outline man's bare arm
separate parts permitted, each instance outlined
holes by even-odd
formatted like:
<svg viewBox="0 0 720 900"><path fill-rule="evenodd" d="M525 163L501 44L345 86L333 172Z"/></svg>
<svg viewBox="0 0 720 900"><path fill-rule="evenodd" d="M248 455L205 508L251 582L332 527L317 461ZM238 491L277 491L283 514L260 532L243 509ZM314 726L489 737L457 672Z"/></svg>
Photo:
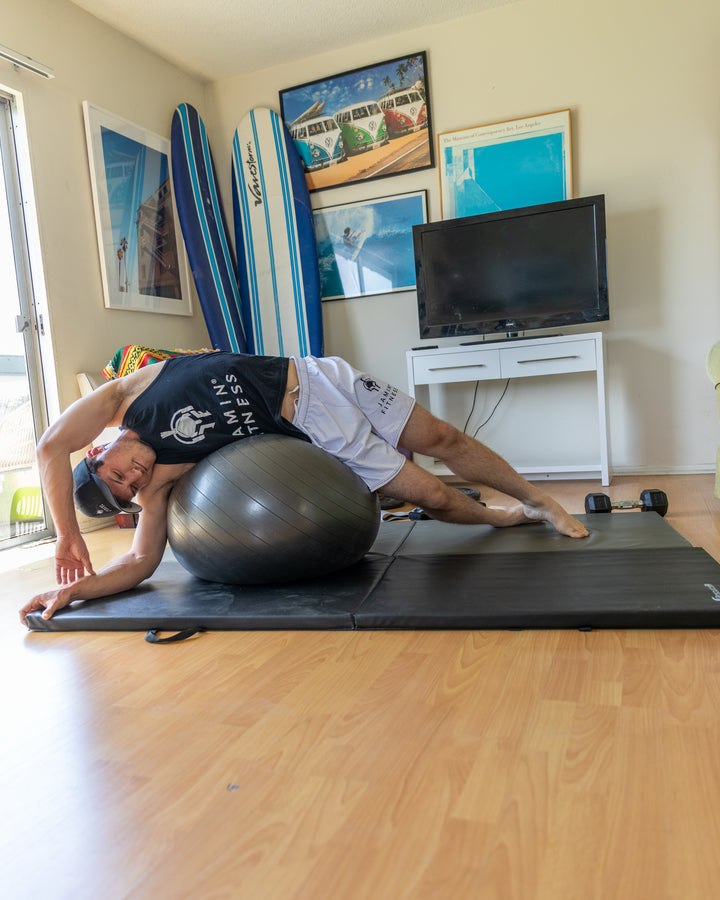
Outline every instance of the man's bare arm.
<svg viewBox="0 0 720 900"><path fill-rule="evenodd" d="M45 499L51 513L57 533L56 560L56 579L58 584L70 585L87 572L94 574L86 544L81 536L73 501L73 486L70 454L88 446L108 425L116 424L125 394L119 381L109 383L71 405L43 435L37 447L38 466Z"/></svg>
<svg viewBox="0 0 720 900"><path fill-rule="evenodd" d="M49 618L56 612L74 601L94 599L112 595L133 588L152 575L162 558L166 543L167 533L166 519L168 498L173 482L167 482L156 490L148 491L149 496L142 496L143 511L140 515L137 529L130 550L111 562L96 574L90 575L33 597L20 611L21 620L25 625L27 613L43 610L43 618Z"/></svg>

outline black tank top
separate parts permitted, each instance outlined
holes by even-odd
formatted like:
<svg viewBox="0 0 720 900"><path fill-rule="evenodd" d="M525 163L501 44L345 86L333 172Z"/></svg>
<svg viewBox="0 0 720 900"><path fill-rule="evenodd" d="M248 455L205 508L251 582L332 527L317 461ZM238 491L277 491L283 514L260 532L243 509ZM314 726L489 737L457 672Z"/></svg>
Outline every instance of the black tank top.
<svg viewBox="0 0 720 900"><path fill-rule="evenodd" d="M229 443L254 435L266 433L281 433L308 440L304 434L281 417L281 409L286 387L289 361L285 358L215 352L168 358L157 378L130 405L123 419L122 428L133 431L156 451L158 464L196 462Z"/></svg>

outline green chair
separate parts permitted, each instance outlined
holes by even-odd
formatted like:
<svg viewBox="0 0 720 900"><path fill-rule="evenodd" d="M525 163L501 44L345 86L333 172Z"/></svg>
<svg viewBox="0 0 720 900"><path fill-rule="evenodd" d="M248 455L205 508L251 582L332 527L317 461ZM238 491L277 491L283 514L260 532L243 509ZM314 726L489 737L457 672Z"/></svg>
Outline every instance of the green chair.
<svg viewBox="0 0 720 900"><path fill-rule="evenodd" d="M18 488L14 493L11 501L10 518L10 527L11 537L32 533L38 530L37 523L44 522L43 502L40 487L32 487Z"/></svg>

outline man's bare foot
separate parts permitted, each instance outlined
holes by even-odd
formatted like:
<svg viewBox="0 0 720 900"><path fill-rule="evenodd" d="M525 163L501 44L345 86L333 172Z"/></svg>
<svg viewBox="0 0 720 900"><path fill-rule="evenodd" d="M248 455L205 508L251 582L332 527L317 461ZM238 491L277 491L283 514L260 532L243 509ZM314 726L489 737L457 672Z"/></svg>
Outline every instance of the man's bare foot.
<svg viewBox="0 0 720 900"><path fill-rule="evenodd" d="M569 537L578 539L587 537L589 533L585 525L565 511L561 505L549 497L545 497L542 504L535 506L523 503L523 512L529 521L546 521L550 524L560 533Z"/></svg>

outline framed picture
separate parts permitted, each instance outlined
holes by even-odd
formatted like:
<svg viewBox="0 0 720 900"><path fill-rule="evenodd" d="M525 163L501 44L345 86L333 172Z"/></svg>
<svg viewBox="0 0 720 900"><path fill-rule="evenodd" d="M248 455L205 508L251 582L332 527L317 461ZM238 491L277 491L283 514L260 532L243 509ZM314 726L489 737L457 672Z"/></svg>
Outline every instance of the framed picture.
<svg viewBox="0 0 720 900"><path fill-rule="evenodd" d="M192 315L189 269L174 210L169 167L169 141L85 101L83 105L105 306L109 308L180 315Z"/></svg>
<svg viewBox="0 0 720 900"><path fill-rule="evenodd" d="M426 53L420 52L283 90L279 94L281 115L292 135L306 171L309 190L313 191L432 167L434 163Z"/></svg>
<svg viewBox="0 0 720 900"><path fill-rule="evenodd" d="M403 291L415 289L415 277L412 226L427 222L427 197L425 190L324 208L313 211L319 260L322 300L327 301Z"/></svg>
<svg viewBox="0 0 720 900"><path fill-rule="evenodd" d="M441 215L443 219L473 215L572 198L572 174L570 110L562 110L548 113L438 134L438 144L441 196Z"/></svg>

